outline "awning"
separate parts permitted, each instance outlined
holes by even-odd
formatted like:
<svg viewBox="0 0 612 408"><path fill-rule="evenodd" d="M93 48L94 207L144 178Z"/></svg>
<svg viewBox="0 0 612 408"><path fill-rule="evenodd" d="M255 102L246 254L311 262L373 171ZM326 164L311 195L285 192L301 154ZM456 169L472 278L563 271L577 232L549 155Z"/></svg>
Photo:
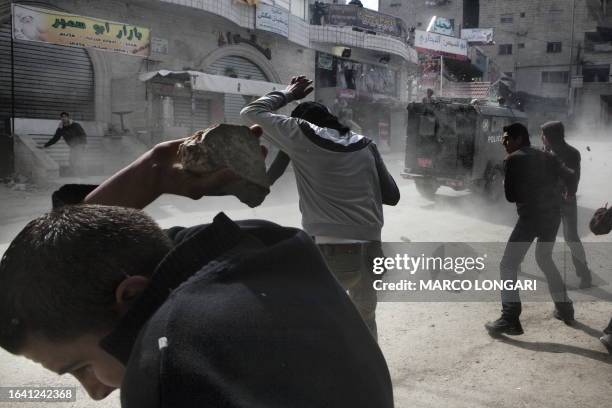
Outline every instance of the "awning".
<svg viewBox="0 0 612 408"><path fill-rule="evenodd" d="M139 76L140 81L148 81L158 77L168 77L191 81L192 89L196 91L236 94L252 96L261 96L273 91L285 89L285 85L270 82L237 78L208 74L197 71L176 71L160 70L158 71L144 73Z"/></svg>

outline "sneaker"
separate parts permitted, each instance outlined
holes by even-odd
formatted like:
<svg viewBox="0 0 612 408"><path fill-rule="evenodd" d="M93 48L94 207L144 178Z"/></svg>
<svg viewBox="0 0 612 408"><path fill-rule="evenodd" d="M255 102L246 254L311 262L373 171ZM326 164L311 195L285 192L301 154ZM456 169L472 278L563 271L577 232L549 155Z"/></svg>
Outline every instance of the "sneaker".
<svg viewBox="0 0 612 408"><path fill-rule="evenodd" d="M608 353L612 355L612 334L604 334L600 339L601 343L605 346L608 352Z"/></svg>
<svg viewBox="0 0 612 408"><path fill-rule="evenodd" d="M574 316L574 311L572 303L558 303L555 305L555 309L552 315L557 319L564 322L567 325L571 325L575 321Z"/></svg>
<svg viewBox="0 0 612 408"><path fill-rule="evenodd" d="M520 322L518 318L513 321L507 320L503 317L493 322L489 322L484 325L486 329L491 336L498 336L502 334L513 335L522 335L524 332Z"/></svg>

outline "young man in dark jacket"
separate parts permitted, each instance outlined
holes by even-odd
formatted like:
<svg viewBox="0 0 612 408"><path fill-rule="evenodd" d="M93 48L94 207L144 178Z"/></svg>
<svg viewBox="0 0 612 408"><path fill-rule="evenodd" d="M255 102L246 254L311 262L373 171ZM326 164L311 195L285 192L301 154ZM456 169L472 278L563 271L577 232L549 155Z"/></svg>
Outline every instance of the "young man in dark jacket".
<svg viewBox="0 0 612 408"><path fill-rule="evenodd" d="M303 228L315 239L330 269L348 292L375 338L377 334L375 315L377 300L376 292L373 287L372 258L382 256L380 242L383 223L383 204L395 205L399 200L399 191L392 177L388 172L375 144L368 138L353 132L345 126L323 105L313 102L301 102L288 117L274 112L295 100L301 100L312 91L311 81L302 76L294 78L285 91L270 93L249 104L242 110L241 115L246 122L263 127L264 135L283 151L270 169L272 182L279 177L287 166L290 159L293 163L298 192Z"/></svg>
<svg viewBox="0 0 612 408"><path fill-rule="evenodd" d="M592 283L591 273L587 265L586 255L577 230L577 202L576 195L571 193L566 185L562 185L563 197L561 208L561 215L563 227L564 239L570 248L572 255L572 259L576 273L580 279L580 289L591 287ZM558 121L544 123L541 128L541 135L545 148L554 154L569 168L575 172L578 185L580 177L580 167L581 157L580 152L565 141L564 128L563 123Z"/></svg>
<svg viewBox="0 0 612 408"><path fill-rule="evenodd" d="M180 141L164 142L96 188L76 191L54 199L57 204L82 201L82 205L64 205L29 223L11 243L0 264L0 346L13 353L22 355L57 373L74 375L93 398L102 399L120 386L122 407L305 407L393 407L392 385L384 357L347 295L334 279L313 242L304 232L263 221L233 222L220 213L210 225L162 231L156 223L139 210L165 192L195 198L216 193L222 185L237 177L226 169L199 178L174 166Z"/></svg>
<svg viewBox="0 0 612 408"><path fill-rule="evenodd" d="M569 324L574 320L574 311L571 301L567 296L565 284L552 258L552 253L560 221L561 192L559 188L559 181L563 180L570 194L575 194L577 184L575 174L561 163L558 158L551 154L531 147L527 128L518 122L504 127L503 143L508 154L504 163L505 169L505 194L508 201L516 203L519 218L510 237L500 264L500 278L504 281L516 281L518 269L533 241L537 237L536 252L536 261L546 277L555 306L554 316ZM503 290L501 295L502 299L502 314L499 319L484 325L491 335L505 334L516 335L524 334L519 318L521 311L521 304L518 290Z"/></svg>
<svg viewBox="0 0 612 408"><path fill-rule="evenodd" d="M87 142L87 136L84 130L80 124L72 120L68 112L61 112L60 117L61 121L54 135L49 141L44 144L43 148L47 148L53 145L63 138L70 149L70 155L69 159L72 172L76 175L80 175L83 170L84 163L83 163Z"/></svg>

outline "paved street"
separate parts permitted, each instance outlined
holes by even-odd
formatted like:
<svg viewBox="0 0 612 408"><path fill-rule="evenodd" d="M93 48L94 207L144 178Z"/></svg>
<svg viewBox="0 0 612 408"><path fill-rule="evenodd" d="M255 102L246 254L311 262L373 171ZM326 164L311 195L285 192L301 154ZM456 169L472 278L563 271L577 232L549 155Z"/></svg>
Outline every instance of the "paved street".
<svg viewBox="0 0 612 408"><path fill-rule="evenodd" d="M523 321L525 335L511 338L493 339L482 329L485 321L498 317L499 303L416 303L412 302L380 303L378 313L380 344L387 359L394 384L396 407L596 407L607 406L612 379L612 359L597 339L612 315L612 305L594 297L576 304L576 325L569 327L552 318L552 305L548 303L529 303L524 306ZM502 242L506 240L515 220L515 210L507 203L491 205L472 195L441 189L435 203L420 198L412 182L400 179L401 155L386 155L386 161L401 187L402 199L396 208L386 207L383 241L431 241ZM299 226L300 220L292 174L285 174L262 207L248 210L233 198L207 198L198 202L166 196L146 210L164 226L206 224L221 209L233 219L258 218L271 220L284 225ZM586 242L612 242L612 236L594 237L585 227L594 209L612 198L612 148L600 142L580 142L579 147L583 155L583 182L579 191L579 214L580 232ZM4 252L10 240L30 219L49 207L48 192L24 193L2 189L0 201L0 253ZM0 386L77 385L71 378L60 378L25 360L0 352ZM79 389L78 402L71 404L55 404L56 407L119 407L117 392L103 402L93 402ZM595 273L610 270L612 258L604 255L589 261ZM0 407L27 407L36 405L0 403ZM612 286L606 284L591 291L612 291Z"/></svg>

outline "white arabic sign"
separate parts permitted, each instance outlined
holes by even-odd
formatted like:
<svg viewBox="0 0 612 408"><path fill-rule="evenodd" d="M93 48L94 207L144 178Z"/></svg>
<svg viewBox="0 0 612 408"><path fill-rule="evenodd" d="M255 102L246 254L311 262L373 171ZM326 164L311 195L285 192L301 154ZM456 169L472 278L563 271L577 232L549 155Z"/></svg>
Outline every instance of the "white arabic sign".
<svg viewBox="0 0 612 408"><path fill-rule="evenodd" d="M461 38L465 40L469 43L478 43L489 44L493 43L494 39L494 28L474 28L470 29L461 29Z"/></svg>
<svg viewBox="0 0 612 408"><path fill-rule="evenodd" d="M458 38L446 36L430 32L419 30L415 30L415 48L420 51L430 52L432 51L436 53L456 55L462 59L467 59L467 41Z"/></svg>
<svg viewBox="0 0 612 408"><path fill-rule="evenodd" d="M281 8L265 4L261 4L257 6L256 13L256 29L272 32L288 38L289 12Z"/></svg>

